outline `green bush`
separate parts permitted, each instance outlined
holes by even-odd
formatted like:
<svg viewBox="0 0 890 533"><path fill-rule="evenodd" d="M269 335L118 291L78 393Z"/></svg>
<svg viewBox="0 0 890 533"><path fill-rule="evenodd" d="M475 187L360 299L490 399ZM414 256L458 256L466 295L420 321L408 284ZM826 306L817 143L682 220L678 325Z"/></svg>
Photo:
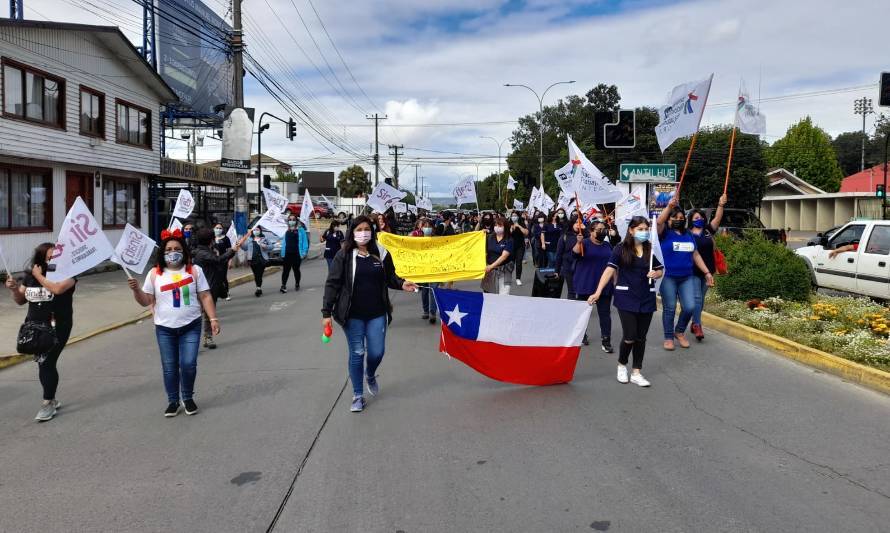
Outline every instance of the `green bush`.
<svg viewBox="0 0 890 533"><path fill-rule="evenodd" d="M716 276L716 290L723 298L735 300L764 299L774 297L800 302L809 301L811 294L810 274L806 263L791 250L766 240L759 231L749 231L742 239L736 239L726 236L718 236L717 245L726 256L729 274L722 276Z"/></svg>

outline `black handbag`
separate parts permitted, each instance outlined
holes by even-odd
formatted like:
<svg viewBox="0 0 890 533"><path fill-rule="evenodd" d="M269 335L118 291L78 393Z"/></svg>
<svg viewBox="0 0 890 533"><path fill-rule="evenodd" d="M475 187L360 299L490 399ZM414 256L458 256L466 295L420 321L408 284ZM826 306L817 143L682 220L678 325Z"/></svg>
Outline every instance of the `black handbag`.
<svg viewBox="0 0 890 533"><path fill-rule="evenodd" d="M46 354L56 347L58 340L53 326L49 323L32 321L25 321L19 331L17 338L17 351L22 354L35 355Z"/></svg>

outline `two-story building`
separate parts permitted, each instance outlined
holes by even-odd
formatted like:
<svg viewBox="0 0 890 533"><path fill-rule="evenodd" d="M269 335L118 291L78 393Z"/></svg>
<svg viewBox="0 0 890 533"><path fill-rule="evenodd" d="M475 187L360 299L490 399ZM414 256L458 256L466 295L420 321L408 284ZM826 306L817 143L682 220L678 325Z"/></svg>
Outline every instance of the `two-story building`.
<svg viewBox="0 0 890 533"><path fill-rule="evenodd" d="M0 89L2 108L0 115L0 240L12 270L23 270L35 245L42 242L54 242L70 206L79 195L86 202L112 243L116 243L125 224L147 229L149 222L148 179L161 173L159 110L166 104L177 101L176 95L116 27L0 19Z"/></svg>

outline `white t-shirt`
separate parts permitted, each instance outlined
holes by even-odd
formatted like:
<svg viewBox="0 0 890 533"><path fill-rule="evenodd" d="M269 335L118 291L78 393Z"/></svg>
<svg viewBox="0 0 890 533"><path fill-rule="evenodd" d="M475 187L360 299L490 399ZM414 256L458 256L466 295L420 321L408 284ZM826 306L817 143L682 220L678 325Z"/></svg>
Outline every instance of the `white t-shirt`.
<svg viewBox="0 0 890 533"><path fill-rule="evenodd" d="M153 295L155 299L154 314L154 324L171 328L179 328L189 324L200 317L202 309L198 293L209 290L209 285L201 268L194 264L190 275L184 267L178 270L165 269L160 276L154 268L149 272L142 289L144 293Z"/></svg>

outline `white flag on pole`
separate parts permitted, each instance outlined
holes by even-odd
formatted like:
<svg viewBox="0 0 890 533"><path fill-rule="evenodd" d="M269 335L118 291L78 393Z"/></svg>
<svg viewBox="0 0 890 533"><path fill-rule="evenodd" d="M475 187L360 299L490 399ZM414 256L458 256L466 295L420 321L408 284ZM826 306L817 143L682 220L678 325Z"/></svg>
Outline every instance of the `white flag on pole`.
<svg viewBox="0 0 890 533"><path fill-rule="evenodd" d="M324 195L321 195L321 198L320 203L321 203L332 209L335 209L335 205Z"/></svg>
<svg viewBox="0 0 890 533"><path fill-rule="evenodd" d="M535 185L530 194L529 202L528 207L529 212L531 212L535 209L539 209L540 196L541 192Z"/></svg>
<svg viewBox="0 0 890 533"><path fill-rule="evenodd" d="M156 245L155 241L138 229L126 223L124 231L111 259L114 262L131 271L142 274L150 259Z"/></svg>
<svg viewBox="0 0 890 533"><path fill-rule="evenodd" d="M368 197L367 204L375 212L383 213L389 209L394 203L399 201L407 195L407 193L399 190L383 182L379 182L372 192Z"/></svg>
<svg viewBox="0 0 890 533"><path fill-rule="evenodd" d="M76 276L98 265L110 257L114 252L114 248L111 244L82 199L78 196L62 224L50 263L56 265L55 271L47 272L47 278L51 281L58 281Z"/></svg>
<svg viewBox="0 0 890 533"><path fill-rule="evenodd" d="M4 267L6 271L8 276L11 276L11 272L4 254L3 255L2 243L0 243L0 259L2 259Z"/></svg>
<svg viewBox="0 0 890 533"><path fill-rule="evenodd" d="M273 209L269 209L257 222L253 227L262 227L263 230L271 232L279 237L283 237L288 229L287 218L285 214L278 212Z"/></svg>
<svg viewBox="0 0 890 533"><path fill-rule="evenodd" d="M742 80L739 93L736 114L736 124L742 133L752 134L760 136L766 134L766 120L764 115L751 102L748 92Z"/></svg>
<svg viewBox="0 0 890 533"><path fill-rule="evenodd" d="M174 231L178 229L182 232L183 227L182 223L177 219L173 218L169 226L170 231Z"/></svg>
<svg viewBox="0 0 890 533"><path fill-rule="evenodd" d="M558 197L557 204L557 209L563 209L567 211L571 211L572 206L574 202L574 198L572 196L568 196L565 192L561 190Z"/></svg>
<svg viewBox="0 0 890 533"><path fill-rule="evenodd" d="M713 74L707 78L703 80L686 83L676 86L668 96L666 104L659 109L659 123L655 129L658 142L663 153L676 139L690 136L698 132L713 78Z"/></svg>
<svg viewBox="0 0 890 533"><path fill-rule="evenodd" d="M393 204L393 209L394 213L400 214L403 213L407 213L408 209L407 203L403 202L397 202Z"/></svg>
<svg viewBox="0 0 890 533"><path fill-rule="evenodd" d="M188 218L193 211L195 204L193 197L188 189L181 189L171 217L184 219ZM172 228L172 221L170 226Z"/></svg>
<svg viewBox="0 0 890 533"><path fill-rule="evenodd" d="M416 205L406 204L407 206L407 210L412 213L412 214L417 215L418 211L418 207Z"/></svg>
<svg viewBox="0 0 890 533"><path fill-rule="evenodd" d="M263 187L262 190L267 209L274 209L279 212L283 213L286 209L289 202L287 198L273 190Z"/></svg>
<svg viewBox="0 0 890 533"><path fill-rule="evenodd" d="M567 137L570 161L563 167L555 171L554 175L559 183L561 188L569 197L574 197L576 193L582 205L603 204L616 202L624 198L624 193L609 180L579 149L570 136Z"/></svg>
<svg viewBox="0 0 890 533"><path fill-rule="evenodd" d="M314 208L312 203L310 194L308 189L304 189L304 195L303 202L301 208L300 219L304 226L308 226L310 217L313 212Z"/></svg>
<svg viewBox="0 0 890 533"><path fill-rule="evenodd" d="M456 200L457 205L459 206L463 204L472 204L477 202L474 179L472 176L468 176L468 177L458 182L454 188L452 193Z"/></svg>
<svg viewBox="0 0 890 533"><path fill-rule="evenodd" d="M541 210L548 213L553 210L556 204L550 196L545 192L542 189L539 198L539 203Z"/></svg>
<svg viewBox="0 0 890 533"><path fill-rule="evenodd" d="M431 212L432 208L432 201L428 198L421 197L417 199L416 204L417 208L426 210Z"/></svg>
<svg viewBox="0 0 890 533"><path fill-rule="evenodd" d="M232 245L236 243L238 239L237 230L234 223L234 217L225 235L228 238Z"/></svg>
<svg viewBox="0 0 890 533"><path fill-rule="evenodd" d="M648 217L645 200L646 198L646 185L639 185L632 190L626 197L616 204L615 223L619 232L619 236L623 239L627 232L630 219L636 216Z"/></svg>
<svg viewBox="0 0 890 533"><path fill-rule="evenodd" d="M514 210L521 211L524 209L524 205L521 201L514 199L513 204Z"/></svg>
<svg viewBox="0 0 890 533"><path fill-rule="evenodd" d="M509 190L515 190L515 187L517 183L518 182L511 177L508 177L507 186L505 187Z"/></svg>

